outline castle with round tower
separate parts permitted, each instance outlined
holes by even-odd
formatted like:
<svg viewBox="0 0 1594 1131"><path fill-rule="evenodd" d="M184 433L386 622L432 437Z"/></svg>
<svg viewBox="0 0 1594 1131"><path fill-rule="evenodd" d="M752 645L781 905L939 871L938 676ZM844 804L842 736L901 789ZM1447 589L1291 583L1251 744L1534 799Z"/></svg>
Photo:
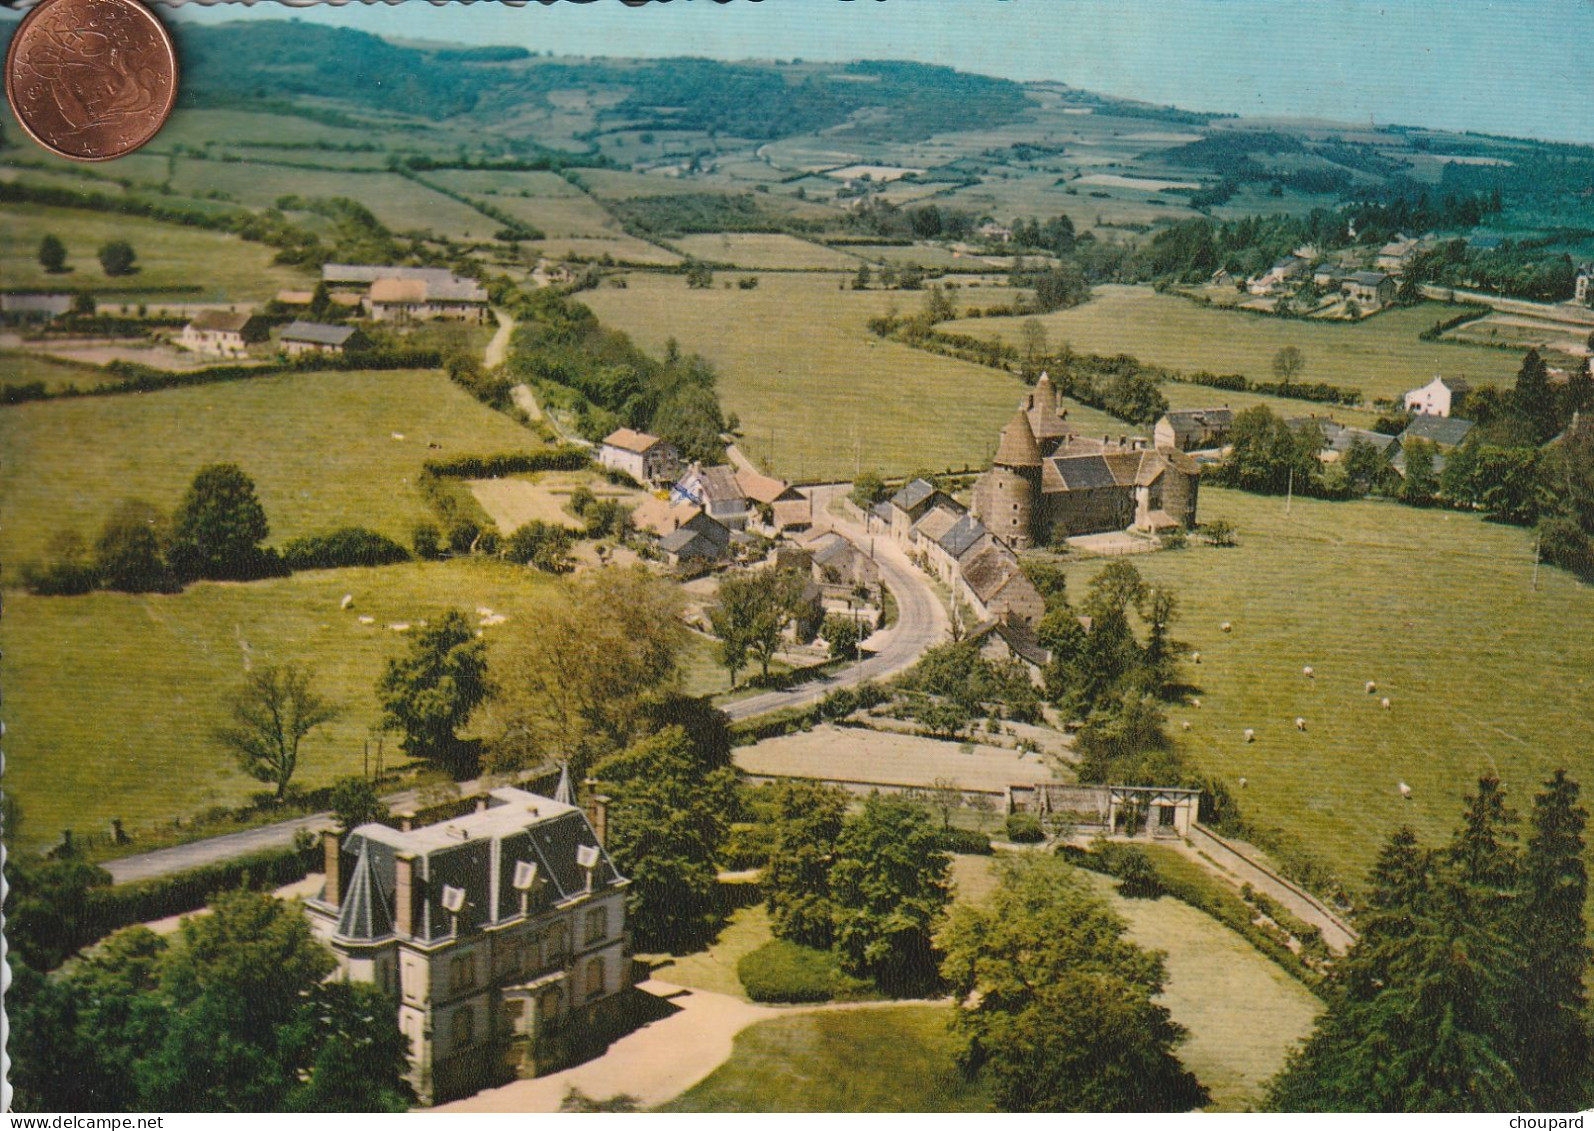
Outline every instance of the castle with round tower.
<svg viewBox="0 0 1594 1131"><path fill-rule="evenodd" d="M1082 438L1071 429L1049 376L1044 372L1002 431L991 468L975 482L972 512L992 533L1017 551L1048 544L1062 536L1130 529L1148 534L1195 525L1199 466L1183 452L1136 437Z"/></svg>

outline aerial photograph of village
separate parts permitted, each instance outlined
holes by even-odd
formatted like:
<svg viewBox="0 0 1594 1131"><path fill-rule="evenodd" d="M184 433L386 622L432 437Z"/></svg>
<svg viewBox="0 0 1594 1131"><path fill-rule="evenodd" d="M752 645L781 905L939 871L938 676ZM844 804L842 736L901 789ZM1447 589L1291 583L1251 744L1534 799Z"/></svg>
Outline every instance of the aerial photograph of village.
<svg viewBox="0 0 1594 1131"><path fill-rule="evenodd" d="M1463 7L1426 0L926 0L543 5L156 6L181 58L177 110L143 149L94 165L53 157L6 115L0 126L0 620L7 1110L19 1112L1574 1112L1594 1105L1589 812L1594 762L1594 5L1575 0Z"/></svg>

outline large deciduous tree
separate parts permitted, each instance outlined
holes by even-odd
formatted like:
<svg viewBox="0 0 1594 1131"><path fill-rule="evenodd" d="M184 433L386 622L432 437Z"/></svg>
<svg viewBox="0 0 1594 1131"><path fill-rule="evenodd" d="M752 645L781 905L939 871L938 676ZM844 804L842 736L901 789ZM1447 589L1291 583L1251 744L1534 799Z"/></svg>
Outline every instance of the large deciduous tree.
<svg viewBox="0 0 1594 1131"><path fill-rule="evenodd" d="M755 572L727 576L720 582L717 605L710 612L710 621L720 641L720 660L730 673L734 687L737 675L752 662L759 662L763 676L767 679L770 663L781 642L783 633L794 617L803 579L800 574L789 570L763 570Z"/></svg>
<svg viewBox="0 0 1594 1131"><path fill-rule="evenodd" d="M275 787L276 801L283 801L298 765L301 742L313 729L338 717L341 709L312 688L313 671L294 664L271 665L250 671L232 701L230 722L215 731L216 740L236 757L242 769L257 780Z"/></svg>
<svg viewBox="0 0 1594 1131"><path fill-rule="evenodd" d="M462 611L450 608L428 626L416 630L408 654L390 659L377 687L384 725L403 733L402 746L409 756L431 761L461 778L475 769L476 753L458 738L458 732L490 692L485 641L476 636Z"/></svg>
<svg viewBox="0 0 1594 1131"><path fill-rule="evenodd" d="M783 780L770 785L763 807L767 813L770 857L762 879L775 936L812 947L828 948L833 940L833 907L830 876L837 842L845 823L848 798L841 789L812 782Z"/></svg>
<svg viewBox="0 0 1594 1131"><path fill-rule="evenodd" d="M1154 999L1162 992L1165 975L1161 954L1140 949L1124 937L1126 926L1083 882L1070 866L1054 858L1033 857L1005 864L1000 887L986 903L959 905L938 937L946 956L942 969L956 1002L954 1028L963 1043L958 1056L965 1069L984 1075L1003 1110L1027 1112L1084 1111L1105 1112L1187 1111L1207 1101L1205 1090L1172 1051L1187 1034Z"/></svg>
<svg viewBox="0 0 1594 1131"><path fill-rule="evenodd" d="M594 770L601 788L611 795L608 846L621 873L629 878L627 921L639 948L679 952L691 949L710 937L724 914L717 890L719 856L737 809L739 785L734 769L714 766L683 729L672 725L601 762Z"/></svg>
<svg viewBox="0 0 1594 1131"><path fill-rule="evenodd" d="M67 249L59 237L53 234L46 234L41 240L37 255L40 266L48 273L59 273L64 270L67 256Z"/></svg>
<svg viewBox="0 0 1594 1131"><path fill-rule="evenodd" d="M165 517L153 506L138 500L122 501L107 519L95 544L95 567L100 584L106 588L126 592L168 592L177 587L176 577L165 559L165 544L169 536Z"/></svg>
<svg viewBox="0 0 1594 1131"><path fill-rule="evenodd" d="M131 244L124 240L112 240L101 246L98 253L99 260L106 275L115 277L132 274L135 269L136 254Z"/></svg>
<svg viewBox="0 0 1594 1131"><path fill-rule="evenodd" d="M852 975L872 978L889 993L922 992L936 985L938 977L932 939L950 899L948 876L951 858L939 848L937 833L924 807L904 797L869 796L861 812L848 821L837 841L831 879L835 943L843 969Z"/></svg>
<svg viewBox="0 0 1594 1131"><path fill-rule="evenodd" d="M170 561L182 581L198 579L246 580L271 572L272 563L259 546L271 532L265 512L258 498L253 481L235 464L213 464L199 470L173 516Z"/></svg>

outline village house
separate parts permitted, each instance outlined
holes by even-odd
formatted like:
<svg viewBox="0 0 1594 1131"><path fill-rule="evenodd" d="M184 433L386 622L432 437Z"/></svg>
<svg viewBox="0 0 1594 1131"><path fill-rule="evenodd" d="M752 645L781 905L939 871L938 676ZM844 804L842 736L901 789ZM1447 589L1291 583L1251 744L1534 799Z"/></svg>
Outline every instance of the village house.
<svg viewBox="0 0 1594 1131"><path fill-rule="evenodd" d="M1421 439L1435 444L1442 449L1453 448L1463 443L1474 427L1473 422L1458 417L1419 413L1412 417L1407 427L1396 440L1403 446L1412 439Z"/></svg>
<svg viewBox="0 0 1594 1131"><path fill-rule="evenodd" d="M425 1103L461 1096L520 1074L532 1075L555 1044L607 1019L630 984L625 925L625 880L603 849L607 799L594 797L590 817L572 804L564 781L555 799L508 787L491 790L472 813L416 828L364 823L340 840L335 832L324 833L325 885L304 907L314 933L334 952L343 978L377 985L396 1000L398 1026L408 1040L411 1084Z"/></svg>
<svg viewBox="0 0 1594 1131"><path fill-rule="evenodd" d="M1358 271L1345 276L1341 281L1341 291L1348 301L1354 301L1365 313L1380 309L1394 301L1396 292L1396 281L1388 274L1380 271Z"/></svg>
<svg viewBox="0 0 1594 1131"><path fill-rule="evenodd" d="M744 530L749 520L749 500L737 477L736 470L728 465L704 466L694 461L679 477L671 492L672 499L682 502L689 502L702 508L712 517L732 530Z"/></svg>
<svg viewBox="0 0 1594 1131"><path fill-rule="evenodd" d="M223 358L241 358L246 356L249 345L267 340L268 332L263 322L250 311L206 310L198 313L185 326L176 339L176 345L196 353Z"/></svg>
<svg viewBox="0 0 1594 1131"><path fill-rule="evenodd" d="M1323 462L1334 462L1350 451L1353 446L1359 443L1369 446L1386 458L1393 459L1399 450L1399 441L1397 437L1382 433L1351 427L1346 427L1338 430L1328 442L1321 455Z"/></svg>
<svg viewBox="0 0 1594 1131"><path fill-rule="evenodd" d="M1009 243L1013 237L1012 229L994 222L986 222L975 229L975 233L980 239L990 242L1005 244Z"/></svg>
<svg viewBox="0 0 1594 1131"><path fill-rule="evenodd" d="M680 463L677 449L667 441L647 433L626 428L620 428L606 436L599 447L597 462L601 466L623 472L639 483L648 484L666 483L672 481L679 472Z"/></svg>
<svg viewBox="0 0 1594 1131"><path fill-rule="evenodd" d="M910 534L913 527L932 508L950 506L961 509L950 497L926 480L914 479L894 494L887 502L890 509L890 532L897 541L905 544L911 541Z"/></svg>
<svg viewBox="0 0 1594 1131"><path fill-rule="evenodd" d="M1436 377L1426 385L1407 392L1403 399L1404 406L1409 412L1447 417L1451 415L1458 401L1471 391L1470 383L1464 379Z"/></svg>
<svg viewBox="0 0 1594 1131"><path fill-rule="evenodd" d="M1584 264L1577 268L1574 285L1574 294L1573 301L1583 305L1594 306L1594 264Z"/></svg>
<svg viewBox="0 0 1594 1131"><path fill-rule="evenodd" d="M1044 616L1046 611L1044 599L1023 571L1014 552L998 541L988 540L967 556L960 569L958 593L980 619L1000 621L1033 629Z"/></svg>
<svg viewBox="0 0 1594 1131"><path fill-rule="evenodd" d="M488 319L487 291L474 281L450 277L445 280L406 278L379 278L372 283L363 305L373 321L402 324L436 320L452 320L481 323Z"/></svg>
<svg viewBox="0 0 1594 1131"><path fill-rule="evenodd" d="M1170 448L1185 452L1223 447L1226 442L1233 420L1233 411L1226 407L1204 409L1171 411L1163 415L1154 426L1153 436L1157 448Z"/></svg>
<svg viewBox="0 0 1594 1131"><path fill-rule="evenodd" d="M279 336L279 343L283 351L291 358L306 354L339 355L360 344L356 328L305 321L296 321L285 327Z"/></svg>
<svg viewBox="0 0 1594 1131"><path fill-rule="evenodd" d="M1002 664L1016 660L1024 664L1032 683L1037 686L1044 684L1044 670L1050 659L1050 654L1025 624L993 618L977 626L965 638L977 647L982 657L994 663Z"/></svg>
<svg viewBox="0 0 1594 1131"><path fill-rule="evenodd" d="M1418 252L1420 244L1418 239L1407 237L1398 233L1392 240L1378 249L1374 265L1376 271L1390 274L1399 275L1404 272Z"/></svg>
<svg viewBox="0 0 1594 1131"><path fill-rule="evenodd" d="M758 525L770 534L793 533L809 529L812 524L812 508L810 499L784 480L759 474L746 468L741 468L736 473L737 484L748 501L749 510L756 518Z"/></svg>
<svg viewBox="0 0 1594 1131"><path fill-rule="evenodd" d="M1292 255L1278 260L1265 272L1251 278L1247 283L1247 290L1254 295L1264 296L1277 293L1290 281L1296 279L1308 269L1307 261Z"/></svg>
<svg viewBox="0 0 1594 1131"><path fill-rule="evenodd" d="M314 301L314 291L289 290L280 290L276 295L274 301L282 307L309 307ZM333 292L328 295L330 303L348 310L356 310L362 306L361 295L344 292Z"/></svg>
<svg viewBox="0 0 1594 1131"><path fill-rule="evenodd" d="M815 580L824 585L878 590L881 580L879 567L866 553L845 537L831 530L813 537L798 551L805 556ZM777 555L777 566L782 560Z"/></svg>

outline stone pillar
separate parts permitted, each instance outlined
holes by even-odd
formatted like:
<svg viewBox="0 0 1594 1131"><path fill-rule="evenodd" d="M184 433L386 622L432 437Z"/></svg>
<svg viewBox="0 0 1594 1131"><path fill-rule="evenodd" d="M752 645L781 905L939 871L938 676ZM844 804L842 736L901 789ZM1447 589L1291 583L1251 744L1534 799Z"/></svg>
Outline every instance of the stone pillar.
<svg viewBox="0 0 1594 1131"><path fill-rule="evenodd" d="M325 878L324 901L334 907L340 907L342 894L341 877L341 845L338 833L334 830L323 831L322 839Z"/></svg>
<svg viewBox="0 0 1594 1131"><path fill-rule="evenodd" d="M414 857L406 854L400 854L395 857L395 928L400 937L409 937L414 935Z"/></svg>

